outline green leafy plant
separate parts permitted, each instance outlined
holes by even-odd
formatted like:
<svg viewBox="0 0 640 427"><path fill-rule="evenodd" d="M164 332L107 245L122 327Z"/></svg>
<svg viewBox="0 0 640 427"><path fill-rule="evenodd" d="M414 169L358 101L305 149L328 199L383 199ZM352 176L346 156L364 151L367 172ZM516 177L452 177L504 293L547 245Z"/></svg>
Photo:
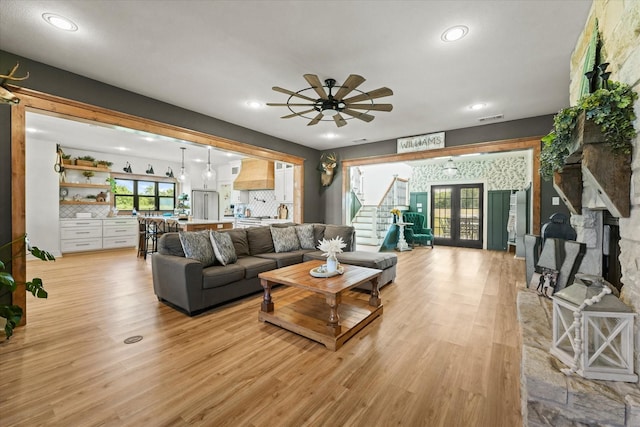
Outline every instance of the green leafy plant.
<svg viewBox="0 0 640 427"><path fill-rule="evenodd" d="M89 155L87 155L83 156L77 157L78 160L83 160L93 162L95 162L95 158Z"/></svg>
<svg viewBox="0 0 640 427"><path fill-rule="evenodd" d="M615 153L630 154L632 147L631 142L637 134L632 122L636 119L633 109L634 102L639 97L629 86L623 83L608 81L608 88L602 88L581 98L575 106L563 109L554 118L554 128L549 134L542 138L543 145L540 157L540 174L544 179L549 180L553 177L553 173L561 170L573 147L574 141L573 135L578 118L584 111L585 118L598 125L604 137L604 142L608 144Z"/></svg>
<svg viewBox="0 0 640 427"><path fill-rule="evenodd" d="M7 339L13 335L14 328L19 324L23 314L22 308L16 305L0 304L0 317L6 320L4 331ZM14 255L9 256L0 260L0 294L4 296L15 291L19 283L15 281L12 273L8 271L8 266ZM22 241L26 244L26 249L34 256L44 261L55 261L54 256L48 252L31 246L26 234L25 235L1 246L0 247L0 254L4 255L8 251L10 255L14 243ZM44 289L42 280L39 278L34 278L30 281L25 283L26 290L34 296L38 298L47 298L48 294Z"/></svg>
<svg viewBox="0 0 640 427"><path fill-rule="evenodd" d="M64 154L64 153L61 155L62 159L68 160L71 159L71 155L69 154Z"/></svg>
<svg viewBox="0 0 640 427"><path fill-rule="evenodd" d="M88 179L94 176L94 172L92 171L84 171L83 173L83 177L84 176Z"/></svg>
<svg viewBox="0 0 640 427"><path fill-rule="evenodd" d="M97 160L96 163L98 165L103 165L109 167L111 167L113 164L114 163L109 161L103 160Z"/></svg>
<svg viewBox="0 0 640 427"><path fill-rule="evenodd" d="M105 182L109 183L110 187L110 192L113 194L117 193L116 192L116 181L114 178L110 177L106 179Z"/></svg>

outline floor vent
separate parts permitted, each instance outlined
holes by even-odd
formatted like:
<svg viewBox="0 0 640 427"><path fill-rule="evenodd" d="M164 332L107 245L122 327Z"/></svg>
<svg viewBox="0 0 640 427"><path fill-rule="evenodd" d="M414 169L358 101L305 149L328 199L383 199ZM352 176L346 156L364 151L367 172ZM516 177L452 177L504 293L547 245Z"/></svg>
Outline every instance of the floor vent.
<svg viewBox="0 0 640 427"><path fill-rule="evenodd" d="M126 344L131 344L136 343L142 340L143 338L143 336L138 335L136 336L132 336L125 339L124 342Z"/></svg>

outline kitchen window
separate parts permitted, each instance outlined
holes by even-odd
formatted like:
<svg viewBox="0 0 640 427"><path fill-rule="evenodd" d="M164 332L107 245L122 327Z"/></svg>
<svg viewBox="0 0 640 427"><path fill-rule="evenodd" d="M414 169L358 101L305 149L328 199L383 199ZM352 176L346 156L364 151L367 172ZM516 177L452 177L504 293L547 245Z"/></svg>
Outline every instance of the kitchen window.
<svg viewBox="0 0 640 427"><path fill-rule="evenodd" d="M116 188L114 197L115 203L115 207L119 210L133 210L134 208L139 211L173 211L175 207L175 183L162 182L151 180L140 180L115 178Z"/></svg>

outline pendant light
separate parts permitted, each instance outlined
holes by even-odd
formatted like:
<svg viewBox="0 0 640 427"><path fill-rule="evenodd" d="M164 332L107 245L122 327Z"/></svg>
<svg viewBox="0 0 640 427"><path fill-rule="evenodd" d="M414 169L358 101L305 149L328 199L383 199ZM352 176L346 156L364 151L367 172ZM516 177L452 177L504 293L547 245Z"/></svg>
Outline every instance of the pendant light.
<svg viewBox="0 0 640 427"><path fill-rule="evenodd" d="M180 172L178 179L181 182L185 182L187 178L187 175L184 164L184 153L186 149L185 147L180 147L180 148L182 151L182 160Z"/></svg>
<svg viewBox="0 0 640 427"><path fill-rule="evenodd" d="M453 176L457 174L458 170L458 169L452 159L453 158L449 158L449 160L447 161L443 170L446 175Z"/></svg>
<svg viewBox="0 0 640 427"><path fill-rule="evenodd" d="M211 162L211 147L208 147L208 160L206 168L203 172L202 175L204 188L207 188L207 184L212 181L216 180L216 174L215 170L212 169Z"/></svg>

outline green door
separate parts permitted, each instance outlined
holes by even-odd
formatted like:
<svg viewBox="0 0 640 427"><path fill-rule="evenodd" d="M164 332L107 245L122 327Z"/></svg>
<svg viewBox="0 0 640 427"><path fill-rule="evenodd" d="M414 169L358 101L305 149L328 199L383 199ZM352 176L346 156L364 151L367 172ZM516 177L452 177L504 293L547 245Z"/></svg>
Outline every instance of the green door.
<svg viewBox="0 0 640 427"><path fill-rule="evenodd" d="M511 190L501 190L499 191L489 191L488 194L487 250L507 250L507 244L508 236L507 227Z"/></svg>

